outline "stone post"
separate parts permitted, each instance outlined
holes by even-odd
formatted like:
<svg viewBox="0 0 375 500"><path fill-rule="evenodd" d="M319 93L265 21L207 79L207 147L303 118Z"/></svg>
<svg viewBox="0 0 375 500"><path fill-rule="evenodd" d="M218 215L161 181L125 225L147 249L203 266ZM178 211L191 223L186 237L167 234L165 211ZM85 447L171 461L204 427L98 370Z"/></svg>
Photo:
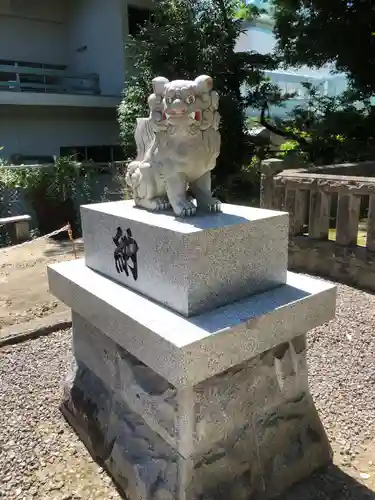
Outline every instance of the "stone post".
<svg viewBox="0 0 375 500"><path fill-rule="evenodd" d="M278 200L276 200L276 196L274 182L274 176L281 172L284 164L283 160L274 158L270 159L264 160L261 163L261 181L260 202L260 206L263 208L271 209L275 208L280 210L282 208L278 206Z"/></svg>
<svg viewBox="0 0 375 500"><path fill-rule="evenodd" d="M374 252L375 252L375 195L370 195L369 198L368 222L367 229L367 241L366 246L369 251Z"/></svg>
<svg viewBox="0 0 375 500"><path fill-rule="evenodd" d="M337 219L337 223L336 244L344 246L355 246L357 243L358 226L359 222L360 208L361 196L348 193L343 194L339 193L338 202Z"/></svg>
<svg viewBox="0 0 375 500"><path fill-rule="evenodd" d="M330 196L322 190L310 191L310 200L309 221L308 225L309 231L309 239L329 240L328 239L330 216Z"/></svg>

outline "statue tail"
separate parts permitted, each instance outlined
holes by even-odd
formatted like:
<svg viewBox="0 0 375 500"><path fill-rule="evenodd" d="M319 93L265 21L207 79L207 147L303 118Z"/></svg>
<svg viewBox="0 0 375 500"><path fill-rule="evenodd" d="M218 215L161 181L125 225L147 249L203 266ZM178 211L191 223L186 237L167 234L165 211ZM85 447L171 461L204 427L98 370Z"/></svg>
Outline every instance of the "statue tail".
<svg viewBox="0 0 375 500"><path fill-rule="evenodd" d="M147 152L150 148L154 141L155 137L152 127L150 118L138 118L134 137L136 142L137 154L136 161L142 162L144 159Z"/></svg>
<svg viewBox="0 0 375 500"><path fill-rule="evenodd" d="M137 156L135 161L131 162L128 166L125 179L128 186L134 189L140 184L142 177L140 167L145 158L147 152L154 142L155 135L152 129L150 118L138 118L135 133L135 138L137 150Z"/></svg>

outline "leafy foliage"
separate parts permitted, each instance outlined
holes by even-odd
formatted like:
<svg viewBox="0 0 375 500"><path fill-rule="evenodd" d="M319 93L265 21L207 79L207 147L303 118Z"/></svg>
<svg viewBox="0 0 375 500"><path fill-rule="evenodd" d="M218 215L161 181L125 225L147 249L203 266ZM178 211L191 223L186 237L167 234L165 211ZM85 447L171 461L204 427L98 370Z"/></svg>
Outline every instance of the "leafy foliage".
<svg viewBox="0 0 375 500"><path fill-rule="evenodd" d="M334 0L323 2L319 0L272 0L273 14L275 21L274 33L277 39L277 55L285 66L297 66L321 67L327 64L331 65L336 71L346 73L349 79L349 90L338 96L331 97L319 95L318 90L306 84L308 91L307 102L295 108L279 127L290 141L283 146L282 155L293 162L302 161L319 165L352 161L360 161L373 159L375 155L374 133L375 115L370 99L375 94L375 6L373 0L360 0L356 1Z"/></svg>
<svg viewBox="0 0 375 500"><path fill-rule="evenodd" d="M88 203L93 201L93 187L97 178L94 174L94 169L89 166L83 167L75 162L72 157L62 157L57 159L55 165L38 167L0 166L0 187L16 190L22 190L25 197L31 205L36 213L38 221L38 228L43 235L70 222L75 230L79 232L80 228L78 207L76 202Z"/></svg>
<svg viewBox="0 0 375 500"><path fill-rule="evenodd" d="M239 36L243 29L241 19L244 15L253 17L259 14L259 9L234 0L197 0L193 2L186 0L163 0L157 4L151 21L141 28L139 34L127 44L127 52L130 56L128 67L133 66L133 71L125 85L124 96L118 112L122 140L127 156L131 157L135 155L134 133L136 118L148 115L147 100L151 90L151 81L156 76L164 76L170 79L193 79L202 74L213 76L215 89L220 93L220 104L222 144L221 152L215 172L217 185L230 182L231 176L236 176L250 160L253 149L246 133L246 109L250 106L259 106L265 95L270 89L270 84L263 81L262 70L273 67L274 63L271 58L254 53L235 52L235 47Z"/></svg>
<svg viewBox="0 0 375 500"><path fill-rule="evenodd" d="M375 110L370 104L358 103L351 92L346 92L336 97L322 96L317 88L305 83L307 90L307 101L293 109L288 118L279 123L279 128L286 137L294 137L282 146L282 157L294 161L303 161L317 165L373 160L375 156Z"/></svg>
<svg viewBox="0 0 375 500"><path fill-rule="evenodd" d="M237 19L249 21L253 20L257 15L267 13L267 0L258 0L255 2L249 3L245 1L239 1L237 5L235 10L234 17Z"/></svg>
<svg viewBox="0 0 375 500"><path fill-rule="evenodd" d="M89 187L92 174L90 170L82 168L74 161L72 157L59 157L54 165L42 167L16 167L3 165L0 169L0 182L4 187L16 189L20 188L24 189L26 197L32 200L41 195L45 197L57 200L64 201L77 195L78 190L85 192L85 198L90 197L90 191Z"/></svg>
<svg viewBox="0 0 375 500"><path fill-rule="evenodd" d="M375 5L373 0L273 0L275 24L274 30L278 43L278 53L286 66L294 66L307 65L311 67L320 67L326 64L335 64L338 71L347 73L360 98L368 97L375 93Z"/></svg>

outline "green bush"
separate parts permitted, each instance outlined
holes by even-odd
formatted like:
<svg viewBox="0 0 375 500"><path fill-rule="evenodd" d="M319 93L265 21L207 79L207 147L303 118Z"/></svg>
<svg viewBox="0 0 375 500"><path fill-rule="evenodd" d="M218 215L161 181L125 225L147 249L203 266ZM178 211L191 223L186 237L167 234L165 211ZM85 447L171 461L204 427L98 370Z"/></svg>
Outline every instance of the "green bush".
<svg viewBox="0 0 375 500"><path fill-rule="evenodd" d="M128 66L134 68L125 85L123 99L118 111L122 142L127 157L131 158L135 156L134 131L137 117L148 116L147 98L151 92L151 81L156 76L163 76L169 79L194 79L201 74L207 74L213 77L214 85L220 96L220 104L222 145L220 154L214 174L214 184L219 189L228 184L241 173L243 166L248 164L255 150L246 134L246 111L249 106L255 106L264 100L262 70L272 67L273 63L270 58L253 53L235 52L238 37L243 30L239 8L244 8L245 3L234 0L198 0L194 2L186 0L163 0L157 3L151 20L145 24L136 37L127 43ZM260 11L248 5L245 10L247 15L256 16ZM245 93L240 91L247 88Z"/></svg>
<svg viewBox="0 0 375 500"><path fill-rule="evenodd" d="M285 143L282 148L284 159L289 160L301 160L314 165L324 165L336 163L353 162L371 160L375 159L375 138L374 134L375 120L375 108L368 102L358 102L350 92L345 92L339 96L323 96L319 94L319 89L307 84L307 101L293 109L287 118L280 123L280 127L286 136L292 134L294 139Z"/></svg>
<svg viewBox="0 0 375 500"><path fill-rule="evenodd" d="M35 211L38 219L38 228L41 234L45 234L59 228L69 222L78 233L80 229L79 215L76 204L77 197L87 204L93 200L92 191L92 169L82 167L74 161L73 157L59 157L54 165L39 167L0 166L0 185L9 189L22 189L25 197Z"/></svg>
<svg viewBox="0 0 375 500"><path fill-rule="evenodd" d="M90 181L91 177L90 170L82 167L73 160L73 157L59 157L54 165L36 167L20 166L10 166L3 164L0 169L0 183L5 187L12 189L22 188L26 197L31 201L37 196L43 193L46 197L61 201L64 201L77 195L78 191L85 193L85 196L90 198Z"/></svg>

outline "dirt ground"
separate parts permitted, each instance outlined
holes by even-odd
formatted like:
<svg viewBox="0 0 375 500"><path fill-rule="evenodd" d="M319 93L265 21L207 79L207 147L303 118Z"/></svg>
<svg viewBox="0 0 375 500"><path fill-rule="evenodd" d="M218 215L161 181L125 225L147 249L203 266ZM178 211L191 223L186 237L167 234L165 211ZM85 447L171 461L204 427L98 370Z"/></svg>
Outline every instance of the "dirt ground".
<svg viewBox="0 0 375 500"><path fill-rule="evenodd" d="M67 308L48 292L47 271L47 265L60 261L74 259L74 255L71 242L67 241L57 241L42 239L17 247L12 247L5 249L0 249L0 331L8 326L29 321L37 318L46 316L54 312L62 312ZM75 243L78 258L83 255L83 241L78 239Z"/></svg>

